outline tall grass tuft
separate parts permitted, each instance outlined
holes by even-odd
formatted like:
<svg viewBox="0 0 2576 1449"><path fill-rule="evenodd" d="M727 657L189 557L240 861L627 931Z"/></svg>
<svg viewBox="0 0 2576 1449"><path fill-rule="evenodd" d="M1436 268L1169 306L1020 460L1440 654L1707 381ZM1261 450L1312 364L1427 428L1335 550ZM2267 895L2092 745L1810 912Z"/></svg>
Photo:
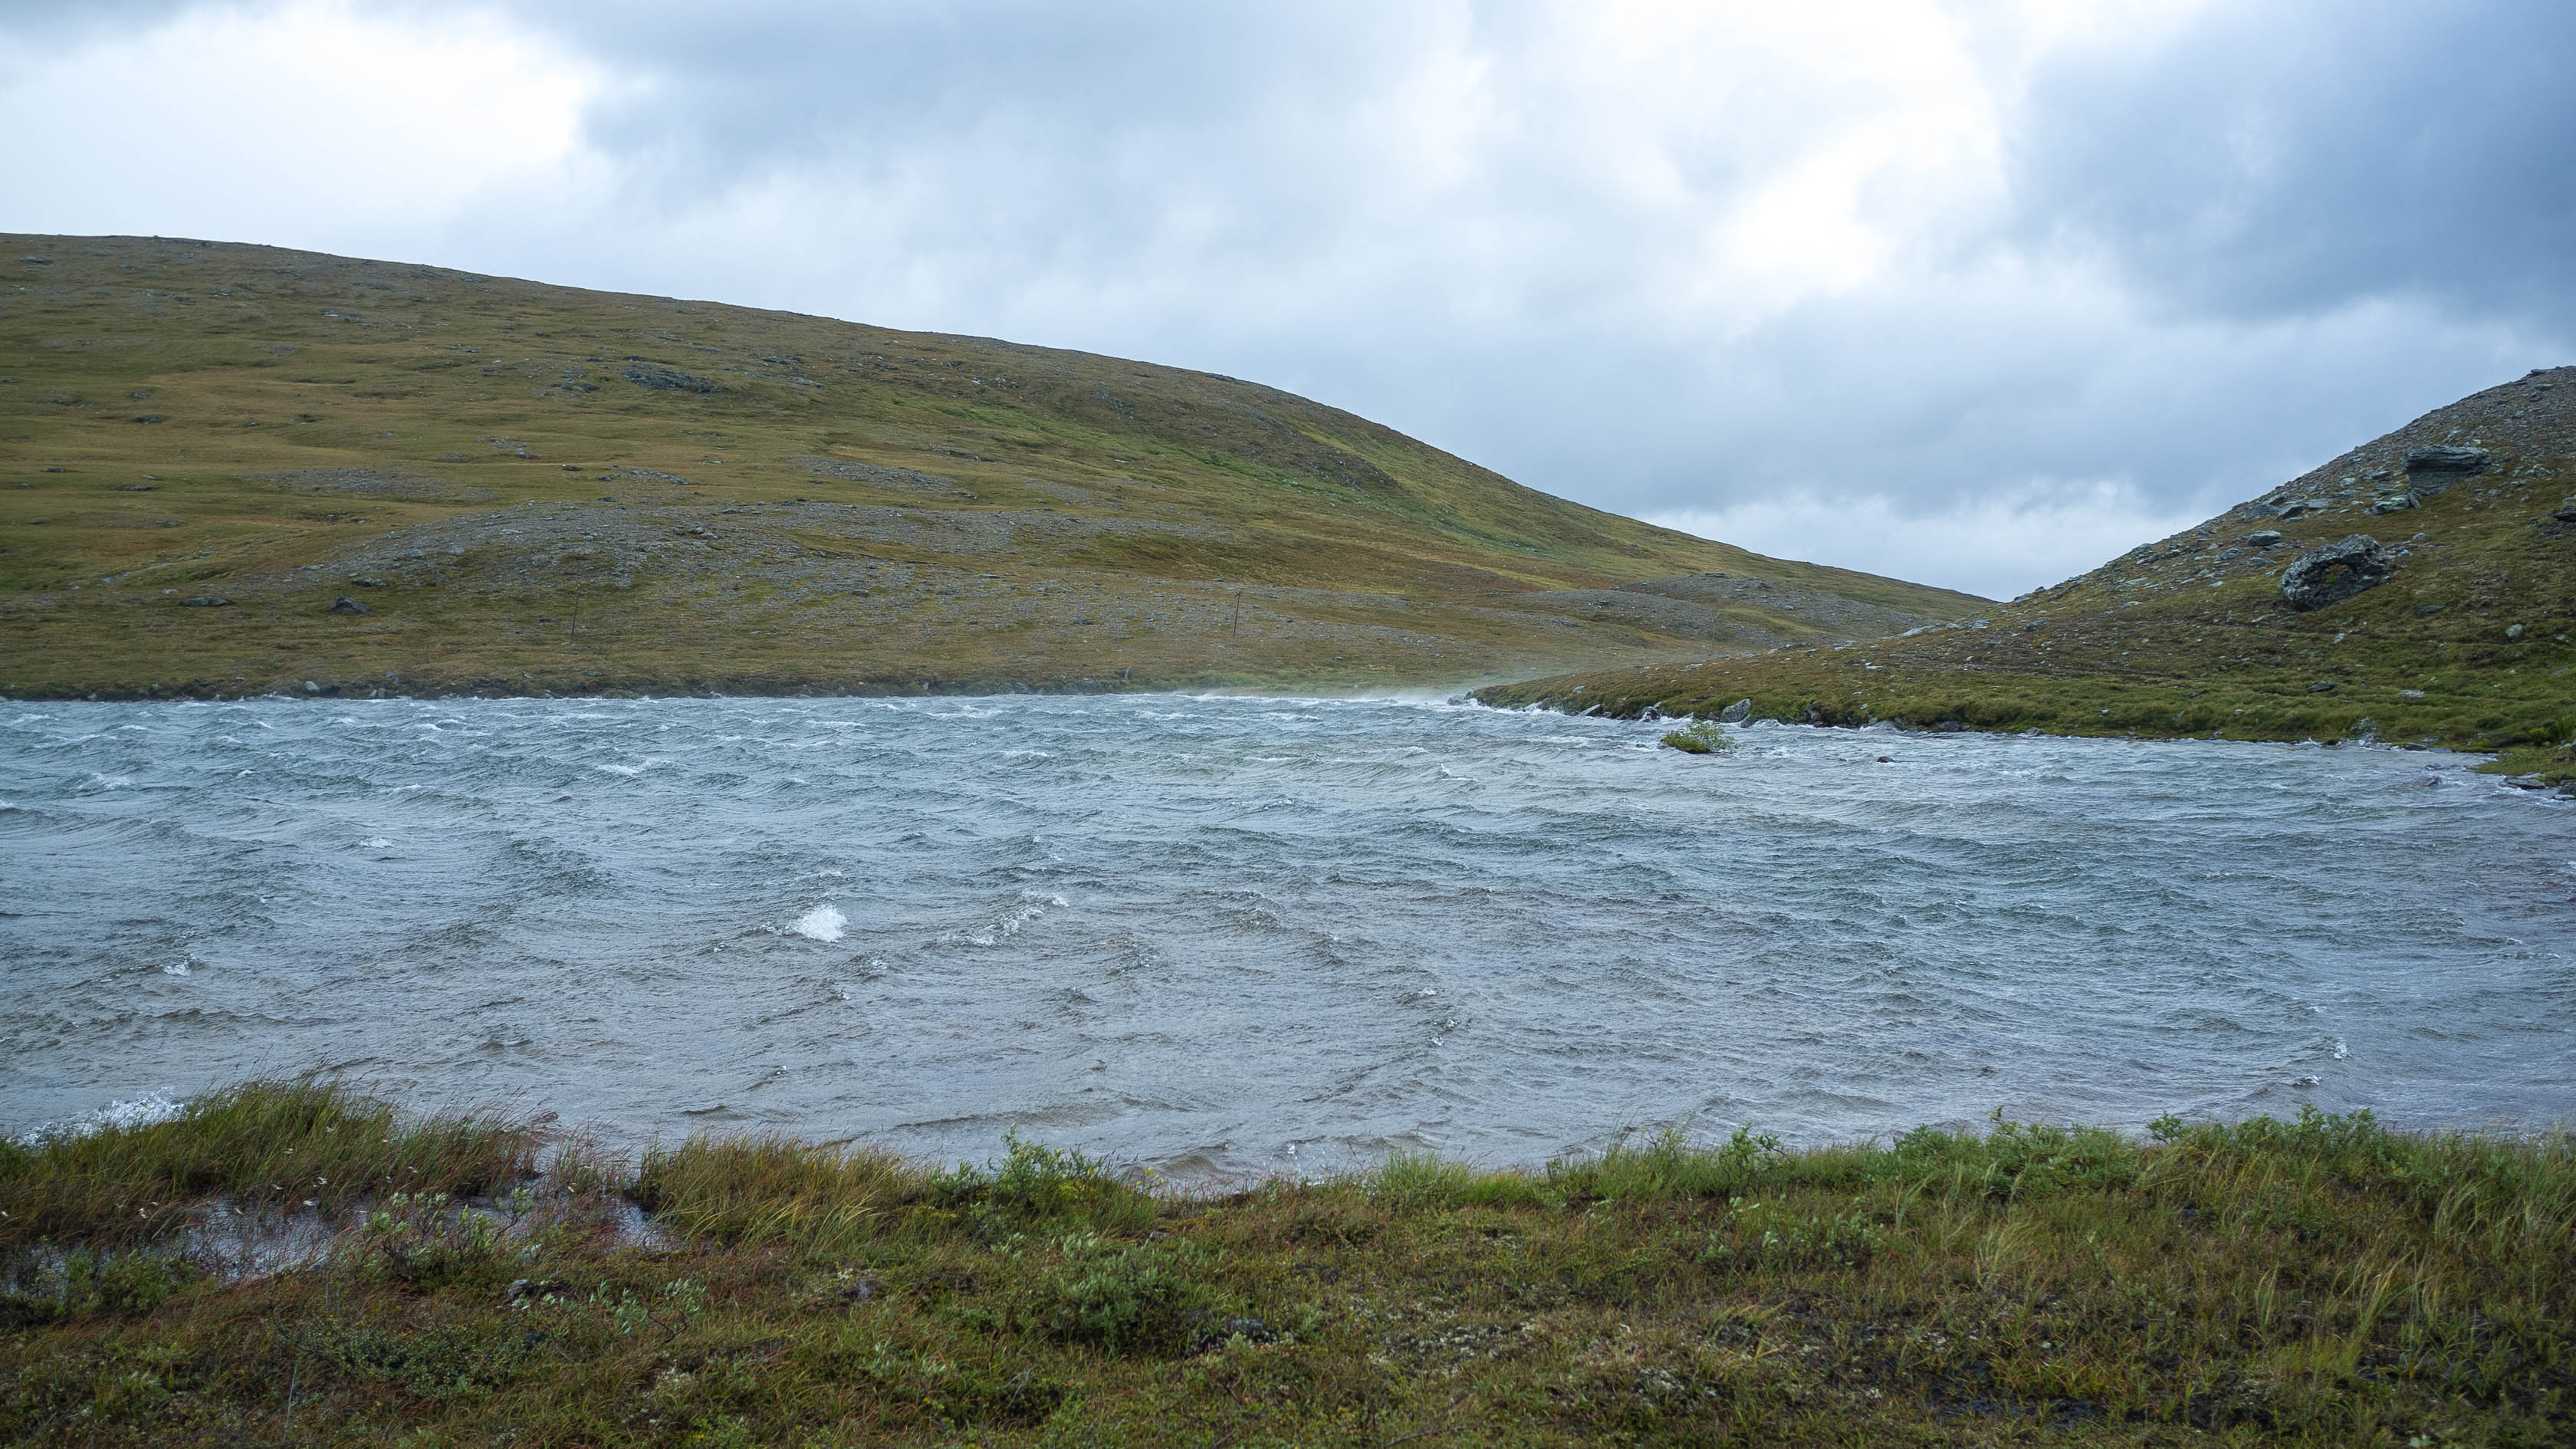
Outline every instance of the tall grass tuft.
<svg viewBox="0 0 2576 1449"><path fill-rule="evenodd" d="M1679 1129L1666 1129L1642 1145L1632 1145L1624 1135L1595 1158L1551 1162L1546 1173L1550 1182L1562 1195L1599 1200L1644 1200L1732 1196L1756 1185L1787 1157L1781 1138L1739 1126L1725 1143L1712 1147L1694 1146Z"/></svg>
<svg viewBox="0 0 2576 1449"><path fill-rule="evenodd" d="M774 1133L738 1137L694 1135L677 1147L648 1150L629 1194L635 1202L681 1236L741 1243L782 1241L809 1244L845 1243L869 1239L882 1230L891 1211L922 1198L929 1179L890 1153L838 1144L808 1144Z"/></svg>
<svg viewBox="0 0 2576 1449"><path fill-rule="evenodd" d="M333 1216L355 1201L393 1191L482 1194L532 1175L539 1143L531 1126L478 1111L406 1118L390 1105L355 1095L337 1082L311 1079L292 1082L248 1082L203 1094L166 1121L49 1138L0 1150L0 1254L39 1242L74 1240L104 1248L162 1239L184 1225L191 1204L222 1195L252 1206L309 1204Z"/></svg>

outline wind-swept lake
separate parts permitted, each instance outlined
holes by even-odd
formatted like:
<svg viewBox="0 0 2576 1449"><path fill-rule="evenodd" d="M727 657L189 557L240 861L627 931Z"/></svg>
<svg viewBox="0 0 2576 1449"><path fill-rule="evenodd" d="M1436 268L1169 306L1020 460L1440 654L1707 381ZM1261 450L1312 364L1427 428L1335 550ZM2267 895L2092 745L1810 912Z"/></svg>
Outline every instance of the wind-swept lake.
<svg viewBox="0 0 2576 1449"><path fill-rule="evenodd" d="M1731 757L1656 749L1657 726L1416 702L1129 696L971 700L349 701L17 705L0 729L0 1126L15 1132L256 1072L335 1068L414 1101L502 1099L630 1139L753 1126L876 1139L920 1155L985 1157L1005 1128L1186 1173L1335 1167L1411 1146L1492 1162L1536 1161L1626 1125L1758 1126L1809 1141L2007 1115L2132 1125L2167 1111L2224 1115L2367 1106L2400 1125L2540 1125L2576 1113L2576 812L2513 793L2444 754L2205 743L2136 743L1754 727Z"/></svg>

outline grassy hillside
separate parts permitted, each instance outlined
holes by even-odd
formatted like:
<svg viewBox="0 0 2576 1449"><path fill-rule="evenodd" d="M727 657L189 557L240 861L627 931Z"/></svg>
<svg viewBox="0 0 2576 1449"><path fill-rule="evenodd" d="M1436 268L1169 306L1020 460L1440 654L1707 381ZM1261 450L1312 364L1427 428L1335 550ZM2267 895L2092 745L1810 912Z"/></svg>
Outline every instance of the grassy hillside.
<svg viewBox="0 0 2576 1449"><path fill-rule="evenodd" d="M618 1163L498 1117L407 1118L319 1085L252 1084L195 1101L178 1120L0 1151L0 1432L13 1442L100 1445L373 1443L563 1445L1392 1445L2565 1444L2576 1423L2569 1330L2576 1297L2576 1166L2568 1139L2397 1135L2360 1116L2154 1126L2155 1140L2001 1122L1987 1135L1920 1129L1888 1145L1791 1152L1754 1133L1696 1145L1673 1135L1522 1171L1489 1172L1418 1156L1345 1178L1254 1183L1222 1196L1157 1193L1075 1155L1016 1141L998 1162L939 1172L852 1145L705 1136Z"/></svg>
<svg viewBox="0 0 2576 1449"><path fill-rule="evenodd" d="M1948 626L1856 646L1778 648L1755 657L1572 674L1482 691L1488 702L1599 709L1612 715L1713 713L1749 697L1758 717L1852 725L1884 720L1920 727L2267 739L2362 738L2508 751L2507 766L2555 783L2576 767L2562 746L2576 731L2576 367L2535 373L2442 408L2196 528L2136 549L2094 571ZM2359 533L2388 547L2386 581L2323 607L2297 608L2283 593L2284 576L2303 555ZM2473 473L2407 467L2410 453L2441 446L2482 451Z"/></svg>
<svg viewBox="0 0 2576 1449"><path fill-rule="evenodd" d="M1812 615L1857 612L1875 629L1955 616L1979 600L1866 575L1771 559L1554 499L1350 414L1235 379L1069 352L243 245L20 235L0 241L0 690L20 695L345 691L888 690L1466 682L1516 671L1647 660L1834 634ZM1619 586L1707 573L1769 586L1753 596L1686 597Z"/></svg>

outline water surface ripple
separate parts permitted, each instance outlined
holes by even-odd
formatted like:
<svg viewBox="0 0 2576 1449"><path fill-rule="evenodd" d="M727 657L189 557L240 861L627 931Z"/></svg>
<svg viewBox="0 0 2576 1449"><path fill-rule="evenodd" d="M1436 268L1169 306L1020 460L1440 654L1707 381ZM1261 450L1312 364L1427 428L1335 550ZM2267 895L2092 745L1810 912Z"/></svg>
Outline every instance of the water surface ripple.
<svg viewBox="0 0 2576 1449"><path fill-rule="evenodd" d="M1753 728L1731 758L1656 750L1654 726L1408 701L1135 696L974 700L336 701L24 706L0 727L0 1126L14 1131L251 1072L332 1067L419 1099L507 1098L631 1140L713 1126L871 1137L923 1155L984 1157L1005 1126L1185 1173L1335 1166L1416 1145L1491 1162L1534 1161L1626 1125L1751 1123L1809 1141L2009 1115L2133 1124L2165 1111L2227 1115L2366 1105L2405 1125L2545 1124L2576 1114L2576 849L2569 806L2512 794L2450 757L2377 750Z"/></svg>

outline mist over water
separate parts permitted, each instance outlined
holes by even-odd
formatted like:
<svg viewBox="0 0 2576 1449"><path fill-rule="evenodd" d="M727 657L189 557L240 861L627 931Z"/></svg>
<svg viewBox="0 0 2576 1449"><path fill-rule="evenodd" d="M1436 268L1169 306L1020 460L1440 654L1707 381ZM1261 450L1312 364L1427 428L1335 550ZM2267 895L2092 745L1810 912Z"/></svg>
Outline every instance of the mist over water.
<svg viewBox="0 0 2576 1449"><path fill-rule="evenodd" d="M2364 749L1936 736L1756 726L1732 757L1657 750L1658 726L1417 702L1129 696L974 700L328 701L20 706L0 727L0 1127L15 1132L252 1073L331 1068L413 1101L504 1100L631 1141L713 1127L872 1138L923 1156L988 1156L1004 1128L1185 1173L1335 1167L1412 1146L1493 1162L1533 1162L1631 1125L1757 1126L1814 1141L1987 1115L2135 1124L2167 1111L2224 1115L2369 1106L2400 1125L2542 1125L2576 1114L2576 809L2506 791L2451 757Z"/></svg>

